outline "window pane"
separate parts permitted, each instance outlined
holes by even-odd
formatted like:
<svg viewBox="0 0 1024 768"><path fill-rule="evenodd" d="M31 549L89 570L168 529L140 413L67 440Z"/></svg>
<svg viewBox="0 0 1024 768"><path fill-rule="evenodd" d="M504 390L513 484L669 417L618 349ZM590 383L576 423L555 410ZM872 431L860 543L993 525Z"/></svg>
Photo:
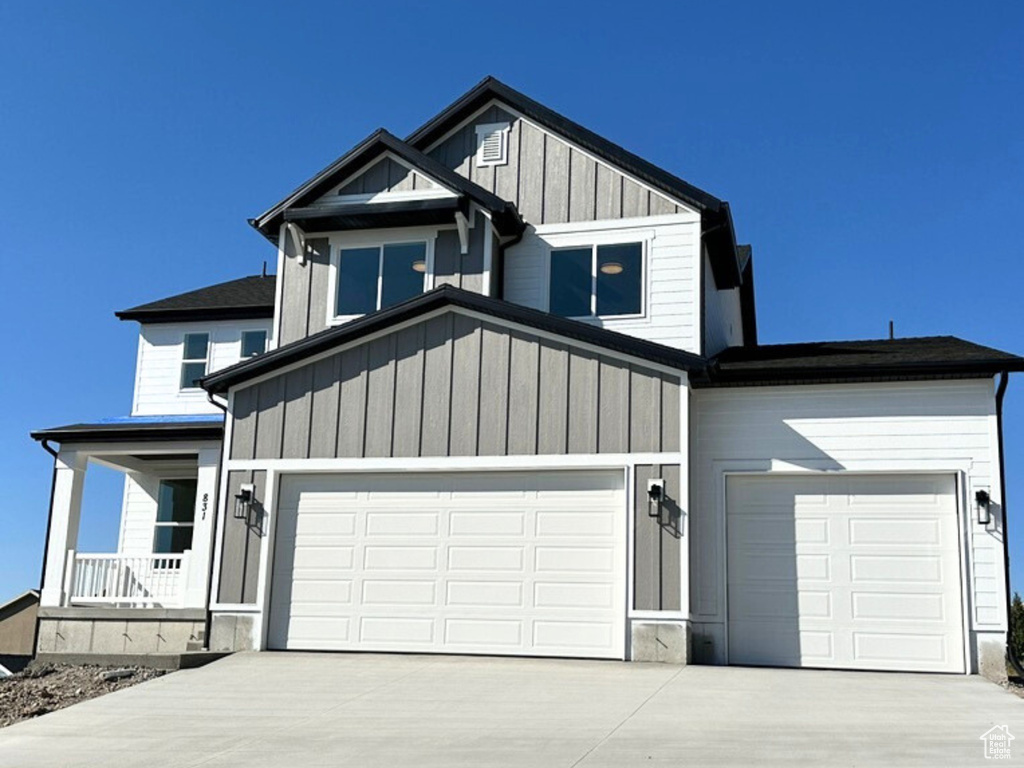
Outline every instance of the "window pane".
<svg viewBox="0 0 1024 768"><path fill-rule="evenodd" d="M158 554L179 553L191 548L193 530L192 526L157 526L155 530L153 552Z"/></svg>
<svg viewBox="0 0 1024 768"><path fill-rule="evenodd" d="M181 386L182 389L199 388L198 380L204 376L206 372L206 362L189 362L182 365Z"/></svg>
<svg viewBox="0 0 1024 768"><path fill-rule="evenodd" d="M549 311L554 314L568 317L589 316L591 312L591 298L592 278L591 274L592 258L591 247L551 251L550 297Z"/></svg>
<svg viewBox="0 0 1024 768"><path fill-rule="evenodd" d="M384 257L381 308L393 305L422 293L424 285L424 273L426 266L426 243L421 243L384 245Z"/></svg>
<svg viewBox="0 0 1024 768"><path fill-rule="evenodd" d="M186 334L184 340L184 349L183 360L206 360L209 340L209 335L205 333L197 333L193 334Z"/></svg>
<svg viewBox="0 0 1024 768"><path fill-rule="evenodd" d="M597 246L598 269L597 274L597 315L604 316L639 314L642 310L642 244L638 243Z"/></svg>
<svg viewBox="0 0 1024 768"><path fill-rule="evenodd" d="M376 309L377 295L377 284L379 265L379 247L345 249L340 252L336 315L358 315L370 313Z"/></svg>
<svg viewBox="0 0 1024 768"><path fill-rule="evenodd" d="M246 358L261 354L266 351L267 331L244 331L241 337L241 357Z"/></svg>
<svg viewBox="0 0 1024 768"><path fill-rule="evenodd" d="M197 483L196 479L162 480L159 486L157 516L157 522L193 522L196 496Z"/></svg>

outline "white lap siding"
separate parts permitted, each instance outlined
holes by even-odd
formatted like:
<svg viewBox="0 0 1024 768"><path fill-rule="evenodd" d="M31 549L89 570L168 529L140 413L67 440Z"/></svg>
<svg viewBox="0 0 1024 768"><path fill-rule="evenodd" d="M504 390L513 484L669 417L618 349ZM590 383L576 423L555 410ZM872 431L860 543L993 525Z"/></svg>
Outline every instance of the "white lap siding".
<svg viewBox="0 0 1024 768"><path fill-rule="evenodd" d="M551 247L564 247L577 244L643 241L647 243L646 283L644 300L645 316L637 318L587 320L595 325L632 336L699 353L700 326L698 296L700 257L700 220L699 215L685 213L677 215L603 221L529 228L520 243L506 250L504 260L504 300L546 311L549 304L549 255Z"/></svg>
<svg viewBox="0 0 1024 768"><path fill-rule="evenodd" d="M118 551L123 554L138 555L153 553L154 527L156 516L159 479L133 473L125 475L124 488L124 495Z"/></svg>
<svg viewBox="0 0 1024 768"><path fill-rule="evenodd" d="M265 330L269 333L271 319L257 319L185 323L143 324L140 331L133 410L134 415L220 414L219 410L207 400L205 391L201 389L181 390L180 383L184 337L186 333L210 333L210 343L207 373L233 365L241 360L241 333L248 330Z"/></svg>
<svg viewBox="0 0 1024 768"><path fill-rule="evenodd" d="M726 619L724 474L731 471L962 472L966 481L967 519L968 626L977 635L1005 632L1002 527L997 505L993 523L986 528L976 523L973 501L976 490L988 490L997 504L1000 498L993 381L989 379L951 381L756 387L696 390L692 399L692 514L690 524L691 603L695 628L694 653L697 660L716 663L725 662L724 623Z"/></svg>

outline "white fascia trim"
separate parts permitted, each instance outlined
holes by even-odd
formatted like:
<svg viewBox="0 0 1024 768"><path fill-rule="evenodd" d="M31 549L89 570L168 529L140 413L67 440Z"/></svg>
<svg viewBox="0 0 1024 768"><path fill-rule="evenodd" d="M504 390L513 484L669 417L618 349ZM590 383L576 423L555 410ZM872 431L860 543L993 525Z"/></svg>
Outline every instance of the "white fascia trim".
<svg viewBox="0 0 1024 768"><path fill-rule="evenodd" d="M654 188L629 172L598 157L587 150L581 147L569 138L555 133L541 126L509 105L495 98L490 100L427 147L423 152L427 154L490 108L496 106L520 120L529 124L537 130L566 144L576 151L600 165L619 174L628 178L642 188L674 204L682 207L699 217L700 213L689 203L672 197L661 191Z"/></svg>
<svg viewBox="0 0 1024 768"><path fill-rule="evenodd" d="M235 459L225 461L225 471L263 471L309 473L370 472L402 473L407 472L443 472L497 470L520 470L529 471L563 469L603 469L616 470L641 464L681 464L686 458L680 451L659 453L642 453L542 455L430 457L327 458L323 459Z"/></svg>
<svg viewBox="0 0 1024 768"><path fill-rule="evenodd" d="M229 392L227 397L228 403L228 409L225 415L225 432L221 450L218 474L218 488L216 512L216 527L213 533L214 543L212 555L212 576L210 585L209 600L212 607L216 602L219 595L223 542L228 506L229 474L227 467L232 441L234 422L232 415L234 411L234 392Z"/></svg>
<svg viewBox="0 0 1024 768"><path fill-rule="evenodd" d="M455 197L456 193L437 179L417 169L390 151L386 151L381 155L362 166L339 183L332 186L328 192L321 196L321 199L331 195L335 195L349 183L385 159L390 159L410 171L418 174L443 190Z"/></svg>
<svg viewBox="0 0 1024 768"><path fill-rule="evenodd" d="M230 613L257 614L262 612L262 606L255 604L210 603L210 612L221 613Z"/></svg>
<svg viewBox="0 0 1024 768"><path fill-rule="evenodd" d="M276 275L274 317L272 321L271 336L267 348L271 350L278 348L282 322L283 287L285 276L285 244L286 230L283 223L279 228L277 271Z"/></svg>
<svg viewBox="0 0 1024 768"><path fill-rule="evenodd" d="M627 615L628 619L639 622L648 622L655 623L659 621L674 622L672 623L685 622L689 623L691 620L688 614L684 611L674 611L630 610Z"/></svg>
<svg viewBox="0 0 1024 768"><path fill-rule="evenodd" d="M437 199L454 198L458 196L446 189L424 189L422 190L411 190L389 191L374 193L336 195L334 202L341 204L349 204L368 203L372 204L427 199Z"/></svg>
<svg viewBox="0 0 1024 768"><path fill-rule="evenodd" d="M700 224L700 216L689 213L677 213L652 216L565 223L557 223L536 225L533 229L537 235L542 237L563 235L568 236L598 236L606 231L609 237L621 236L624 231L635 230L648 230L652 239L658 234L653 227L670 225L691 224Z"/></svg>

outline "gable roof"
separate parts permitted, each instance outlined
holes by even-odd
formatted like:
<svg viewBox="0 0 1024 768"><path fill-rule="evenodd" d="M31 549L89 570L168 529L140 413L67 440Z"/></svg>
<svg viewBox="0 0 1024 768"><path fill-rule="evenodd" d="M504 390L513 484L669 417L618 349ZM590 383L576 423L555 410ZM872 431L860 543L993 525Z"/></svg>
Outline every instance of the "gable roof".
<svg viewBox="0 0 1024 768"><path fill-rule="evenodd" d="M744 386L771 384L978 376L994 375L1001 372L1024 371L1024 358L950 336L801 343L728 348L711 360L705 377L694 386Z"/></svg>
<svg viewBox="0 0 1024 768"><path fill-rule="evenodd" d="M116 312L115 316L122 320L133 320L143 323L153 323L203 320L272 318L274 312L276 279L274 275L256 275L216 284Z"/></svg>
<svg viewBox="0 0 1024 768"><path fill-rule="evenodd" d="M202 387L213 394L223 394L231 387L261 375L277 370L348 342L355 341L399 323L417 318L444 307L458 307L573 340L590 344L640 359L683 370L702 370L706 361L698 355L497 299L445 285L398 304L315 334L262 355L210 374L200 381Z"/></svg>
<svg viewBox="0 0 1024 768"><path fill-rule="evenodd" d="M269 209L248 222L276 245L279 226L287 218L296 220L313 213L308 207L333 187L386 152L390 152L412 167L463 197L467 198L491 213L496 228L503 234L516 235L522 231L524 224L514 205L457 173L381 128L376 131ZM351 212L363 216L379 211L393 213L394 206L389 210L378 206L382 204L340 204L330 206L318 205L321 216L328 206L336 216L344 216ZM417 208L417 200L406 204L411 209ZM294 213L287 217L288 210Z"/></svg>
<svg viewBox="0 0 1024 768"><path fill-rule="evenodd" d="M709 253L717 287L721 289L737 287L742 283L742 270L736 248L736 240L729 204L599 135L505 84L489 75L466 93L406 137L406 143L424 151L476 111L495 98L543 127L577 145L610 164L623 170L654 188L694 207L702 213L702 231Z"/></svg>
<svg viewBox="0 0 1024 768"><path fill-rule="evenodd" d="M721 200L591 131L489 75L466 93L406 137L406 142L421 150L425 150L471 114L493 99L497 99L544 127L568 139L609 163L620 167L654 187L703 211L717 212L723 204Z"/></svg>

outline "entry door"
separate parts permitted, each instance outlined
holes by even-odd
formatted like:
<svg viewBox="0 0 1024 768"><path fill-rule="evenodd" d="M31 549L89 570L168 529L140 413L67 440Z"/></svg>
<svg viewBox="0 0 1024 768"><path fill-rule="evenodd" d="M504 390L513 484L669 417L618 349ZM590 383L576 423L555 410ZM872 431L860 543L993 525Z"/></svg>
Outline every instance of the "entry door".
<svg viewBox="0 0 1024 768"><path fill-rule="evenodd" d="M810 477L733 476L727 480L727 501L729 661L734 664L886 670L964 672L960 560L955 479L950 475Z"/></svg>
<svg viewBox="0 0 1024 768"><path fill-rule="evenodd" d="M282 479L273 568L269 643L272 648L467 653L624 658L626 522L622 472L549 472L294 476Z"/></svg>

